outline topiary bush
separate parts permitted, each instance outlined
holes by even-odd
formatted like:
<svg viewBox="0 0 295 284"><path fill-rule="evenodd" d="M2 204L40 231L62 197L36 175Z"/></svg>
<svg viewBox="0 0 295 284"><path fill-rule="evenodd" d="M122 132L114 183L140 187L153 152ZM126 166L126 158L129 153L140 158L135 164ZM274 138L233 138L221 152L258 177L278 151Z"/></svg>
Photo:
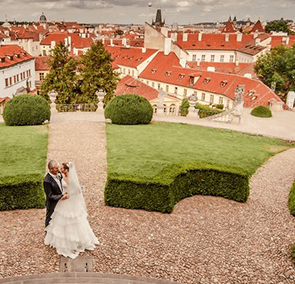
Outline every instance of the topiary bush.
<svg viewBox="0 0 295 284"><path fill-rule="evenodd" d="M206 195L219 196L241 202L246 202L249 195L249 175L242 169L203 162L184 162L170 165L162 170L155 176L150 178L141 176L121 174L109 172L104 193L104 199L106 204L110 206L137 209L142 209L150 211L159 211L165 213L171 213L176 203L182 199L188 197L195 195Z"/></svg>
<svg viewBox="0 0 295 284"><path fill-rule="evenodd" d="M105 118L111 119L113 124L129 125L146 124L150 123L153 116L153 109L151 105L147 99L138 95L133 95L128 94L115 97L108 103L105 109Z"/></svg>
<svg viewBox="0 0 295 284"><path fill-rule="evenodd" d="M255 107L251 112L251 115L258 117L272 117L272 113L270 109L268 107L264 106L257 106L259 107Z"/></svg>
<svg viewBox="0 0 295 284"><path fill-rule="evenodd" d="M289 193L288 201L288 205L290 212L294 217L295 215L295 181L294 181Z"/></svg>
<svg viewBox="0 0 295 284"><path fill-rule="evenodd" d="M45 121L50 119L51 113L50 106L46 100L42 97L38 95L33 95L26 94L17 96L8 101L8 102L4 108L3 114L3 118L7 126L12 126L37 125L41 125Z"/></svg>
<svg viewBox="0 0 295 284"><path fill-rule="evenodd" d="M207 105L204 105L197 103L195 106L196 109L200 109L199 110L198 114L200 118L204 118L210 116L214 116L212 115L218 114L224 111L216 108L212 108Z"/></svg>

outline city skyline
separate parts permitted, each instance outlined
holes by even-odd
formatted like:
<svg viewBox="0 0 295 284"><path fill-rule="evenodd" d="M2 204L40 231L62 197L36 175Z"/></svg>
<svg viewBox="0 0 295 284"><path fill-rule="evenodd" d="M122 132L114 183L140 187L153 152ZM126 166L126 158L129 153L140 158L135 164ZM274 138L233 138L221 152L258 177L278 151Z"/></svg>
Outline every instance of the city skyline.
<svg viewBox="0 0 295 284"><path fill-rule="evenodd" d="M238 20L246 20L249 18L253 21L261 20L266 21L283 18L290 20L294 20L293 12L295 7L295 0L245 0L239 3L234 0L161 0L156 2L137 0L113 0L109 1L95 0L20 0L16 2L12 0L2 0L2 7L5 7L0 15L0 21L6 21L38 21L43 11L48 21L75 21L81 23L103 23L126 24L143 24L148 21L150 24L155 17L157 8L162 9L162 16L167 24L177 23L182 24L205 22L224 22L230 17L236 16Z"/></svg>

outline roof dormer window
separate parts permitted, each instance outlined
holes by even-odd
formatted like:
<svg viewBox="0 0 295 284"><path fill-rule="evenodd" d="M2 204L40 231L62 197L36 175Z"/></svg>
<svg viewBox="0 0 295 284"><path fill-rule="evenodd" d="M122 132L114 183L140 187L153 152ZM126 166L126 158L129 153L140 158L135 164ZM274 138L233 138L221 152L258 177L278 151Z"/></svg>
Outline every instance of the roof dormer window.
<svg viewBox="0 0 295 284"><path fill-rule="evenodd" d="M157 70L153 68L154 69L151 69L152 74L155 74Z"/></svg>
<svg viewBox="0 0 295 284"><path fill-rule="evenodd" d="M184 78L185 74L181 73L180 72L179 77L180 80Z"/></svg>
<svg viewBox="0 0 295 284"><path fill-rule="evenodd" d="M171 74L171 71L166 71L166 75L168 78Z"/></svg>
<svg viewBox="0 0 295 284"><path fill-rule="evenodd" d="M204 84L206 85L212 80L210 79L212 78L208 77L204 79Z"/></svg>
<svg viewBox="0 0 295 284"><path fill-rule="evenodd" d="M227 80L223 80L222 82L221 80L220 87L224 88L227 84L229 82Z"/></svg>

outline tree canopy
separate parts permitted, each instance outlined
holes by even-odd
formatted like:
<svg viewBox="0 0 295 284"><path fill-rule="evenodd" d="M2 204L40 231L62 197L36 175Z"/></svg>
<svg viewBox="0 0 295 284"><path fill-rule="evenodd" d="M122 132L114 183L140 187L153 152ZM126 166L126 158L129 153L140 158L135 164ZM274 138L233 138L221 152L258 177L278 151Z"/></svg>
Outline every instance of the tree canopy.
<svg viewBox="0 0 295 284"><path fill-rule="evenodd" d="M279 31L286 32L286 33L291 34L292 32L288 27L287 22L283 20L279 20L281 21L274 21L268 22L265 28L265 31L268 32L274 31L279 32Z"/></svg>
<svg viewBox="0 0 295 284"><path fill-rule="evenodd" d="M53 90L57 92L56 104L96 103L99 102L95 91L103 90L106 94L104 101L105 105L112 97L119 78L117 72L115 72L110 63L112 62L111 53L107 52L101 42L93 43L87 52L78 59L69 56L67 48L63 42L61 42L54 48L48 64L51 68L49 72L45 77L40 87L39 94L50 101L48 93Z"/></svg>
<svg viewBox="0 0 295 284"><path fill-rule="evenodd" d="M279 95L284 99L285 95L291 90L295 91L295 45L288 47L282 45L274 48L271 51L264 55L259 57L254 68L255 71L263 82L270 87L275 87L275 92Z"/></svg>

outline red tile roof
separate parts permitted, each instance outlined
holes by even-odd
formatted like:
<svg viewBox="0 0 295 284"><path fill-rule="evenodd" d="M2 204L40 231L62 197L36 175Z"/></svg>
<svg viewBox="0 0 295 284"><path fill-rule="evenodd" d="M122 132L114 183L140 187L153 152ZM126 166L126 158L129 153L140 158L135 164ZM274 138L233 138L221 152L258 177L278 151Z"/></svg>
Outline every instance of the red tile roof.
<svg viewBox="0 0 295 284"><path fill-rule="evenodd" d="M17 45L1 45L0 48L0 59L1 57L0 68L4 68L15 65L16 64L30 60L34 59L33 58L30 54ZM10 57L11 56L13 57L10 59L6 57ZM1 61L3 60L4 58L4 61Z"/></svg>
<svg viewBox="0 0 295 284"><path fill-rule="evenodd" d="M239 63L237 67L236 63L206 62L200 62L200 66L197 66L197 61L192 61L194 62L187 62L188 66L198 71L207 71L208 67L214 67L216 72L235 74L243 76L247 73L250 73L252 76L252 78L258 78L255 72L254 71L254 67L255 63Z"/></svg>
<svg viewBox="0 0 295 284"><path fill-rule="evenodd" d="M250 32L255 33L253 32L258 32L262 33L265 32L265 29L264 29L260 20L258 20L254 25L251 30Z"/></svg>
<svg viewBox="0 0 295 284"><path fill-rule="evenodd" d="M276 46L283 45L290 47L295 44L295 35L291 35L287 36L272 36L271 39L271 46L272 48ZM289 42L287 45L286 42L283 40L287 38L288 38L289 38Z"/></svg>
<svg viewBox="0 0 295 284"><path fill-rule="evenodd" d="M261 82L257 80L245 78L245 77L235 75L216 72L202 71L198 71L193 69L183 68L176 64L178 59L172 52L168 56L164 56L163 52L160 52L140 75L139 77L143 79L156 81L164 83L171 84L176 86L189 87L197 90L223 95L231 99L234 99L235 93L235 89L237 85L245 85L245 100L244 107L252 107L260 104L267 105L270 100L273 99L277 101L281 101L279 97L269 88ZM255 90L254 95L252 96L247 96L250 90Z"/></svg>
<svg viewBox="0 0 295 284"><path fill-rule="evenodd" d="M64 41L64 40L68 35L68 33L66 32L53 32L45 35L44 39L40 42L40 45L51 45L51 41L55 41L56 43L56 44L60 42Z"/></svg>
<svg viewBox="0 0 295 284"><path fill-rule="evenodd" d="M232 22L227 22L223 28L222 27L221 33L235 33L236 31L234 27Z"/></svg>
<svg viewBox="0 0 295 284"><path fill-rule="evenodd" d="M254 38L254 34L229 34L231 33L225 34L200 34L196 33L192 34L188 34L187 41L183 41L183 34L179 33L178 32L176 44L185 50L228 50L235 51L248 45L254 45L255 43ZM262 41L270 37L270 34L261 34L257 37ZM202 39L199 41L199 37ZM238 41L238 37L241 39Z"/></svg>
<svg viewBox="0 0 295 284"><path fill-rule="evenodd" d="M35 70L38 71L48 71L50 70L50 66L47 65L47 61L51 58L48 56L38 56L40 57L35 57Z"/></svg>
<svg viewBox="0 0 295 284"><path fill-rule="evenodd" d="M157 50L155 49L147 49L143 54L142 48L138 48L132 47L128 48L124 47L112 46L105 46L106 50L112 54L112 58L114 59L113 64L126 66L135 68L150 57L151 56L157 52Z"/></svg>
<svg viewBox="0 0 295 284"><path fill-rule="evenodd" d="M118 82L117 87L115 91L115 95L118 96L125 94L137 94L144 97L149 101L158 97L158 91L155 89L132 77L128 75L122 79Z"/></svg>

